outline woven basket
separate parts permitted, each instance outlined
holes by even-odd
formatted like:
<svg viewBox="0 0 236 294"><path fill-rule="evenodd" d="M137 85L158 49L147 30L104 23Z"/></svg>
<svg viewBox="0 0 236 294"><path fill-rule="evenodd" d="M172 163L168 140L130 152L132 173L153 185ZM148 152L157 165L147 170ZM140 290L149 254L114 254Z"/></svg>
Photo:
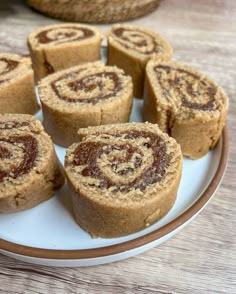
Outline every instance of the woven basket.
<svg viewBox="0 0 236 294"><path fill-rule="evenodd" d="M150 12L154 10L159 4L160 0L27 0L28 5L37 10L43 13L53 17L62 19L68 21L82 22L93 23L106 23L117 22L135 18L141 16Z"/></svg>

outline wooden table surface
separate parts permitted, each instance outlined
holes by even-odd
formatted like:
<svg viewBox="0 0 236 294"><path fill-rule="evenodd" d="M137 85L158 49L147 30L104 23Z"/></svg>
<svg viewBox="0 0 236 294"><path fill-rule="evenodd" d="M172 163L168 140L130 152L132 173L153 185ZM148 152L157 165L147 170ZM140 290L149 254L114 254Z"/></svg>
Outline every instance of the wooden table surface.
<svg viewBox="0 0 236 294"><path fill-rule="evenodd" d="M236 293L236 155L236 142L235 138L236 130L236 1L210 0L189 1L185 0L166 0L161 2L160 8L153 13L131 22L159 31L174 47L174 58L190 64L206 73L222 86L230 99L230 109L228 119L228 124L230 147L228 166L223 180L220 187L210 203L193 222L174 237L161 245L145 253L127 260L111 264L87 268L53 268L28 264L0 255L0 293L103 293ZM27 54L27 49L25 40L28 33L38 26L56 22L55 20L45 17L31 10L22 1L0 0L0 50ZM109 29L110 25L102 25L98 27L104 32Z"/></svg>

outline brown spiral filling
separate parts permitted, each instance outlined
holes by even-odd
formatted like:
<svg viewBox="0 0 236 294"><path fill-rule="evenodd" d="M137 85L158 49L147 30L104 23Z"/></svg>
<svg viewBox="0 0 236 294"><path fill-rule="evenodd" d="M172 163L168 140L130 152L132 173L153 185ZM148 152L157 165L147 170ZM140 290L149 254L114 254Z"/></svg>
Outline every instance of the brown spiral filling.
<svg viewBox="0 0 236 294"><path fill-rule="evenodd" d="M6 79L4 79L4 75L5 75L12 71L19 65L19 61L12 60L5 58L0 58L0 62L5 63L6 65L5 69L1 72L0 73L0 84L6 81L8 80ZM1 77L2 75L2 79Z"/></svg>
<svg viewBox="0 0 236 294"><path fill-rule="evenodd" d="M137 30L126 28L118 28L113 30L113 34L118 38L116 40L123 46L128 49L132 49L132 50L145 55L156 53L160 53L161 51L161 45L157 43L156 39L150 34L146 32L136 29Z"/></svg>
<svg viewBox="0 0 236 294"><path fill-rule="evenodd" d="M83 102L92 104L96 104L101 100L105 100L111 98L109 97L115 96L118 92L122 90L122 83L117 73L113 72L103 72L91 74L81 77L78 76L82 71L75 72L65 75L61 77L55 81L51 82L52 89L59 99L61 99L71 103L72 102ZM107 88L107 82L111 85ZM77 74L78 78L74 78ZM70 97L67 93L71 93Z"/></svg>
<svg viewBox="0 0 236 294"><path fill-rule="evenodd" d="M128 192L133 189L139 189L142 191L146 189L146 187L160 181L164 176L166 172L166 168L169 166L170 160L170 155L167 155L166 146L162 138L157 135L150 132L142 131L138 131L134 130L126 134L122 133L113 135L114 139L122 137L122 140L130 140L121 144L109 142L82 142L75 150L73 164L77 166L87 166L82 169L81 174L84 177L88 177L97 179L101 182L98 188L105 189L114 188L112 192ZM113 179L106 176L99 167L97 161L103 156L109 156L114 150L117 154L112 157L110 164L110 167L113 173L124 177L124 178L131 174L135 174L136 170L144 164L143 159L144 151L137 147L132 145L132 140L135 140L139 138L145 138L149 140L143 143L142 147L145 150L151 149L153 160L152 164L147 166L139 176L127 183L116 183ZM132 165L130 167L118 168L122 165L129 162L132 161ZM125 153L125 155L119 156L117 152Z"/></svg>
<svg viewBox="0 0 236 294"><path fill-rule="evenodd" d="M20 122L16 121L9 121L5 122L0 122L0 130L7 130L15 128L21 128L19 127L29 126L29 122L24 121Z"/></svg>
<svg viewBox="0 0 236 294"><path fill-rule="evenodd" d="M52 65L48 62L46 57L44 57L44 66L47 74L51 74L55 72L55 71Z"/></svg>
<svg viewBox="0 0 236 294"><path fill-rule="evenodd" d="M174 102L170 94L170 90L174 90L174 95L181 103L185 107L191 109L198 110L209 111L213 110L215 106L215 102L216 88L209 82L205 80L201 80L200 77L186 70L182 69L171 68L170 66L159 65L154 67L155 72L159 83L161 85L162 91L167 100Z"/></svg>
<svg viewBox="0 0 236 294"><path fill-rule="evenodd" d="M94 32L91 30L87 28L79 27L81 28L73 27L66 27L62 28L58 27L60 28L54 28L46 30L43 31L36 35L36 37L39 43L44 44L55 42L58 44L61 44L66 42L70 42L77 41L89 38L93 36ZM50 37L50 33L52 33L52 32L56 34L51 36ZM82 35L78 35L78 33L81 33L82 31Z"/></svg>
<svg viewBox="0 0 236 294"><path fill-rule="evenodd" d="M0 161L2 166L0 166L0 182L3 182L5 178L11 178L15 179L22 175L27 174L34 167L36 158L38 153L38 145L37 140L33 137L29 135L23 136L11 136L7 138L0 138ZM13 160L14 155L14 151L17 147L19 152L23 153L23 157L20 161L18 160ZM8 148L10 144L11 148Z"/></svg>

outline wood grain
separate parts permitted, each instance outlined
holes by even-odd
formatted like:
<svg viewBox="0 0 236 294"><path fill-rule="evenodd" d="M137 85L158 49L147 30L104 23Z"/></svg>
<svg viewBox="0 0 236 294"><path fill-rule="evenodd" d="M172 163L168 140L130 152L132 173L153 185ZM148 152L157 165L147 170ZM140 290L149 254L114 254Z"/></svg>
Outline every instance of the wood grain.
<svg viewBox="0 0 236 294"><path fill-rule="evenodd" d="M132 22L158 31L174 46L174 59L190 64L206 73L222 86L230 100L230 109L228 119L228 125L230 141L230 151L228 165L225 176L219 189L210 203L194 221L177 235L160 246L136 257L123 261L111 264L89 268L53 268L31 265L0 255L0 293L49 293L53 294L68 293L194 293L236 293L236 202L235 198L236 184L236 78L236 1L210 0L191 1L187 0L164 0L156 12ZM27 54L25 39L28 33L37 26L57 22L31 10L21 1L1 0L0 5L0 50ZM100 25L99 28L104 32L108 30L109 25Z"/></svg>

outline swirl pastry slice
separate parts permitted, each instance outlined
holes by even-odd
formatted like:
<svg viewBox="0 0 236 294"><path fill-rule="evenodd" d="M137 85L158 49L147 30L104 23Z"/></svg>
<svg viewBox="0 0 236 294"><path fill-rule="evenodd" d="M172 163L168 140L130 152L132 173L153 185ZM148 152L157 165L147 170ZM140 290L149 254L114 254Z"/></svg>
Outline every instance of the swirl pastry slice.
<svg viewBox="0 0 236 294"><path fill-rule="evenodd" d="M158 123L159 127L177 140L181 147L183 154L193 159L197 159L205 155L209 149L214 147L218 140L225 122L228 108L228 100L220 87L219 87L206 76L200 73L189 66L179 64L175 62L161 62L154 60L150 60L147 66L146 73L146 85L144 103L144 119L153 123Z"/></svg>
<svg viewBox="0 0 236 294"><path fill-rule="evenodd" d="M21 56L16 54L4 53L0 53L0 113L23 113L34 114L39 108L36 97L34 91L34 84L33 71L31 65L30 59Z"/></svg>
<svg viewBox="0 0 236 294"><path fill-rule="evenodd" d="M113 26L108 36L108 64L112 65L116 65L124 70L126 74L130 75L132 78L134 86L134 96L141 98L143 95L145 72L146 62L152 57L158 58L158 60L170 60L172 53L172 49L168 43L158 34L140 27L133 26L129 25L122 25L118 24Z"/></svg>
<svg viewBox="0 0 236 294"><path fill-rule="evenodd" d="M52 137L54 142L62 146L68 146L78 140L78 129L80 128L105 124L128 122L132 104L133 88L131 78L125 75L122 70L111 66L106 66L101 62L94 62L64 70L44 78L39 84L38 90L42 104L44 119L44 125L46 130Z"/></svg>
<svg viewBox="0 0 236 294"><path fill-rule="evenodd" d="M117 237L138 231L152 224L165 215L171 208L175 201L181 175L182 163L182 158L180 147L175 140L159 130L157 125L145 123L129 123L106 126L92 127L78 131L82 142L73 144L67 151L65 162L65 169L72 195L75 219L77 223L94 237Z"/></svg>
<svg viewBox="0 0 236 294"><path fill-rule="evenodd" d="M67 23L65 24L59 24L41 27L30 33L28 37L28 45L33 63L34 73L35 71L35 77L37 81L49 74L54 73L54 72L87 62L95 61L100 59L100 46L102 38L102 34L94 27L86 25Z"/></svg>
<svg viewBox="0 0 236 294"><path fill-rule="evenodd" d="M48 199L54 194L55 189L59 188L63 183L63 177L59 167L57 159L51 139L44 131L40 122L30 115L20 114L0 114L0 212L14 212L26 209L31 208Z"/></svg>

